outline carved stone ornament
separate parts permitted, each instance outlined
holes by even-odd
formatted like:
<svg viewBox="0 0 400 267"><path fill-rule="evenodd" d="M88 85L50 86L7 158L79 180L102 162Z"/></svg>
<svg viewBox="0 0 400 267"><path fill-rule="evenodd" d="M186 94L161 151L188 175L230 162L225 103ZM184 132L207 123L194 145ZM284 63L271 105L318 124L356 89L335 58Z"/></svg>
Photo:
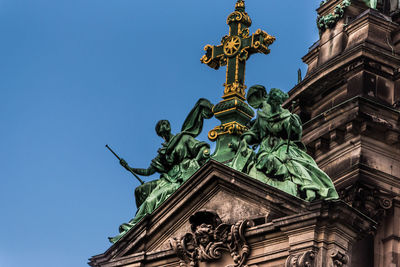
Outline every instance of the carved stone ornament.
<svg viewBox="0 0 400 267"><path fill-rule="evenodd" d="M334 250L331 254L331 256L333 264L334 267L345 267L346 265L349 261L349 257L345 254L337 250Z"/></svg>
<svg viewBox="0 0 400 267"><path fill-rule="evenodd" d="M308 251L306 252L294 255L290 255L287 259L285 265L285 267L312 267L314 266L315 252L312 251Z"/></svg>
<svg viewBox="0 0 400 267"><path fill-rule="evenodd" d="M378 220L384 217L393 204L393 197L380 191L374 187L359 183L357 183L347 188L343 189L339 192L340 198L353 207L357 209L374 220Z"/></svg>
<svg viewBox="0 0 400 267"><path fill-rule="evenodd" d="M250 253L250 248L245 238L244 233L247 227L252 226L251 222L247 220L241 221L233 225L228 224L224 224L216 213L208 211L199 211L190 217L189 221L191 225L192 233L187 233L181 238L174 238L170 239L171 246L179 258L181 267L197 267L200 262L206 262L215 261L221 258L224 252L228 252L232 257L234 264L225 267L247 267L246 262Z"/></svg>

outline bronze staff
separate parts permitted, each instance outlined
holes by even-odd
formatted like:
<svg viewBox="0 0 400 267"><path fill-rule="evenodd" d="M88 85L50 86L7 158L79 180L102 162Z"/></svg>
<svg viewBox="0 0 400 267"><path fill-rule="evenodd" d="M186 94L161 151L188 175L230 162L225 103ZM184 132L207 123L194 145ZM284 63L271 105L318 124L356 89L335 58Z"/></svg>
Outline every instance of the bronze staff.
<svg viewBox="0 0 400 267"><path fill-rule="evenodd" d="M109 149L112 154L119 160L121 161L121 159L106 143L105 147ZM144 184L144 181L140 179L140 177L135 174L131 169L127 169L134 175L134 177L138 179L141 184Z"/></svg>
<svg viewBox="0 0 400 267"><path fill-rule="evenodd" d="M293 127L289 126L290 127L288 133L287 147L286 151L287 155L289 153L290 141L292 128ZM290 110L289 110L291 114L294 110L294 108L297 103L296 101L292 101L291 104ZM289 121L290 123L290 120Z"/></svg>

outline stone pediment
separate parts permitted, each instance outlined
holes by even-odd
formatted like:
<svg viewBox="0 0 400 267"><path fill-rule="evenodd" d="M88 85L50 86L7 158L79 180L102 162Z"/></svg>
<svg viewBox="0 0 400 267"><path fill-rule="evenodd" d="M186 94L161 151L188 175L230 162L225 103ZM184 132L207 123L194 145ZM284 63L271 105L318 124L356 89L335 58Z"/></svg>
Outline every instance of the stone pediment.
<svg viewBox="0 0 400 267"><path fill-rule="evenodd" d="M218 162L210 161L197 172L157 209L151 214L146 216L134 227L104 253L91 258L89 264L94 267L156 267L195 266L199 267L264 266L283 266L287 267L312 266L318 267L323 265L314 265L314 260L323 258L332 264L336 262L343 265L348 262L351 248L355 240L364 238L366 234L374 232L376 223L366 216L340 200L307 202L265 184Z"/></svg>
<svg viewBox="0 0 400 267"><path fill-rule="evenodd" d="M189 217L200 210L205 210L218 213L224 223L234 224L239 221L250 219L263 224L278 218L296 214L307 210L307 202L265 184L218 162L211 160L198 171L156 210L152 214L145 217L122 238L108 249L104 254L96 256L91 259L92 265L96 262L123 259L132 255L137 256L139 252L147 255L153 252L169 250L170 246L169 239L179 237L190 231Z"/></svg>

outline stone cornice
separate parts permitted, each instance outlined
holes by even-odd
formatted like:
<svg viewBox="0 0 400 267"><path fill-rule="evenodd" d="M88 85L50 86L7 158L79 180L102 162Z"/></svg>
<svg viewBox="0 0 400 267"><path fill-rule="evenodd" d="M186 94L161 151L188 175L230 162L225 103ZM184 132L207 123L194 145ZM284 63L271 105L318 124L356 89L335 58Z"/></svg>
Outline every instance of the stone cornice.
<svg viewBox="0 0 400 267"><path fill-rule="evenodd" d="M282 217L263 224L250 227L245 230L245 236L252 244L253 240L257 240L257 236L262 236L264 240L268 240L268 236L272 236L282 235L287 237L301 231L301 229L331 226L340 227L344 233L349 234L353 238L360 238L363 236L374 232L376 228L376 222L361 213L339 199L338 201L327 201L325 202L319 201L307 204L308 210L294 215ZM155 261L167 261L177 263L178 259L172 249L166 249L161 251L133 253L135 254L113 259L106 258L104 254L92 258L90 265L106 267L117 266L132 264L136 264Z"/></svg>

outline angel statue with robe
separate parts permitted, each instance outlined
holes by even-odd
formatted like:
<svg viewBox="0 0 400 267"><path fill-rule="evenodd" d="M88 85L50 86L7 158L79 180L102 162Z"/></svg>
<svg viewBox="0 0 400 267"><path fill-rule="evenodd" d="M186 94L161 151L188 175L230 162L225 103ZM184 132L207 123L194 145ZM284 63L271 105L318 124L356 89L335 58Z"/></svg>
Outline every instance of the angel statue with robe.
<svg viewBox="0 0 400 267"><path fill-rule="evenodd" d="M153 159L148 169L132 168L127 164L125 160L121 159L120 163L125 169L138 175L149 176L157 172L160 174L160 178L154 181L148 182L136 188L135 192L136 202L138 209L135 217L128 222L121 225L119 229L120 234L109 239L113 244L117 241L124 235L146 215L151 213L157 208L170 196L201 167L210 158L210 146L206 143L194 139L201 133L204 119L208 119L213 116L212 109L213 105L207 99L200 99L188 115L182 126L181 132L175 135L171 133L171 127L168 120L161 120L157 123L155 128L157 135L164 139L164 142L158 151L158 155Z"/></svg>
<svg viewBox="0 0 400 267"><path fill-rule="evenodd" d="M268 95L264 86L256 85L250 88L247 95L247 101L253 108L258 110L256 119L252 123L250 129L241 136L241 140L239 144L231 144L232 149L236 150L236 155L231 164L233 168L246 173L250 176L265 183L275 187L295 196L310 201L317 199L337 199L338 195L330 178L317 165L311 156L306 153L305 147L301 141L302 133L302 124L299 116L282 107L282 103L289 98L287 94L276 88L270 90Z"/></svg>

